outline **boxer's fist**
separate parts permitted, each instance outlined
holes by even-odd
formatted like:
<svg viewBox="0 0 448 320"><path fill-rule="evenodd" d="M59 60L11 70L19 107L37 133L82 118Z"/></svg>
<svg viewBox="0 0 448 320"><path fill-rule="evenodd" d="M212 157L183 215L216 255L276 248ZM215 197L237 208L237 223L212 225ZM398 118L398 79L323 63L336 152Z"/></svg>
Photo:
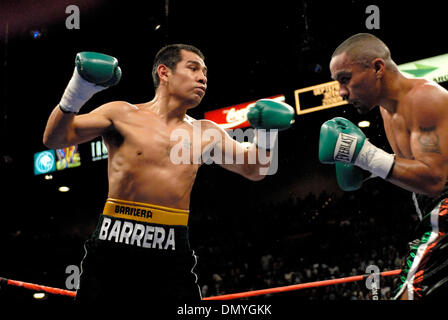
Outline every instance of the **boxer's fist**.
<svg viewBox="0 0 448 320"><path fill-rule="evenodd" d="M77 54L75 61L75 66L72 78L66 88L59 104L60 109L64 112L78 113L81 107L96 93L105 89L110 86L117 84L121 78L121 70L118 66L118 60L111 56L105 54L93 52L82 52Z"/></svg>
<svg viewBox="0 0 448 320"><path fill-rule="evenodd" d="M111 56L105 54L93 52L81 52L76 55L75 63L77 70L83 79L89 82L106 87L115 85L121 80L121 70L118 64L118 60Z"/></svg>
<svg viewBox="0 0 448 320"><path fill-rule="evenodd" d="M361 129L348 120L340 117L337 117L324 123L321 127L319 145L319 160L323 163L333 163L337 162L350 163L370 172L374 175L386 179L391 171L395 158L393 154L390 154L370 143L364 134Z"/></svg>
<svg viewBox="0 0 448 320"><path fill-rule="evenodd" d="M356 160L364 144L366 137L362 131L354 124L345 118L337 117L325 122L321 127L319 145L319 160L323 163L333 163L338 161L342 162L355 163Z"/></svg>
<svg viewBox="0 0 448 320"><path fill-rule="evenodd" d="M358 167L354 166L355 165L348 163L338 162L335 164L337 183L340 188L345 191L354 191L360 189L366 177L367 172Z"/></svg>
<svg viewBox="0 0 448 320"><path fill-rule="evenodd" d="M286 103L279 102L269 99L261 99L256 102L249 110L247 114L247 118L249 122L254 128L259 129L273 129L284 130L290 127L292 120L294 116L294 109Z"/></svg>

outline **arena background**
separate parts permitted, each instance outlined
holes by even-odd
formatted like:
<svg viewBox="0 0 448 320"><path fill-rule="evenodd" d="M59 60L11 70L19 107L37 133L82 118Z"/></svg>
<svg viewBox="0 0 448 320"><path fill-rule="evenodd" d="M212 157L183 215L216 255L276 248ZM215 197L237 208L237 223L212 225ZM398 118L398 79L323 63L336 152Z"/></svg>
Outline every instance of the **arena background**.
<svg viewBox="0 0 448 320"><path fill-rule="evenodd" d="M359 32L370 32L378 36L390 47L393 59L399 64L447 53L446 20L442 7L438 2L426 1L415 8L409 2L325 1L278 1L272 2L216 1L44 1L3 1L0 6L1 107L0 178L2 187L0 209L0 277L65 288L67 265L79 265L84 253L83 244L93 230L107 194L106 160L92 161L89 157L90 144L79 146L82 166L53 173L52 181L33 173L33 154L47 149L42 143L42 135L49 114L58 102L73 72L74 58L78 51L100 51L117 57L124 74L119 85L95 95L80 112L87 112L108 101L121 99L137 104L152 99L154 92L151 77L153 57L160 47L168 43L190 43L202 49L209 70L207 94L200 106L188 113L195 118L203 118L204 112L279 94L285 95L286 102L295 107L294 90L331 81L328 65L333 49L347 37ZM215 165L204 165L200 170L192 193L190 225L191 243L199 257L197 271L204 296L251 290L363 274L367 265L377 265L383 270L398 269L417 220L409 193L378 179L369 180L360 191L345 193L337 187L333 166L320 164L317 155L320 125L329 118L343 116L353 121L370 120L371 126L363 130L374 144L390 152L377 110L366 116L358 115L349 105L295 117L293 127L279 134L279 168L277 173L259 182L248 181ZM287 297L303 303L310 300L362 300L371 298L363 282L261 297L266 300ZM33 302L32 291L2 285L0 298L10 297ZM65 25L67 5L77 5L80 10L80 30L68 30ZM380 29L366 29L366 6L376 4L380 10ZM383 279L381 299L389 298L394 285L394 279ZM44 302L57 302L69 298L49 295ZM70 192L62 193L57 190L60 185L70 186Z"/></svg>

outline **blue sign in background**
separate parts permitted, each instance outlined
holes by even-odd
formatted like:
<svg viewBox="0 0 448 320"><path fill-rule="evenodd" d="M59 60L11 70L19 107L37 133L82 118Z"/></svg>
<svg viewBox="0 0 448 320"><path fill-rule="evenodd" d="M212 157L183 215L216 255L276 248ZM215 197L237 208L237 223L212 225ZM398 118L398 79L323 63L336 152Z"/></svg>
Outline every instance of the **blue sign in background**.
<svg viewBox="0 0 448 320"><path fill-rule="evenodd" d="M55 171L56 169L56 161L54 149L41 152L37 153L34 154L34 174L36 175L43 174Z"/></svg>

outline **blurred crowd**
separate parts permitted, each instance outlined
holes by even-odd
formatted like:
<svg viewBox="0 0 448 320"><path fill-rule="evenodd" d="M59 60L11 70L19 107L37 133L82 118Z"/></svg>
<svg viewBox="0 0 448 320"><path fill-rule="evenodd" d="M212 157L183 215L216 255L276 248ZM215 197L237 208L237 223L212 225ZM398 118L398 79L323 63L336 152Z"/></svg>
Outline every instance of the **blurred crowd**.
<svg viewBox="0 0 448 320"><path fill-rule="evenodd" d="M295 198L283 202L260 206L250 204L236 215L230 215L218 206L207 212L214 212L193 226L192 241L199 258L197 269L202 292L204 297L319 281L366 274L368 266L377 267L380 272L400 269L406 252L408 242L412 240L413 231L418 222L410 193L401 192L395 187L383 189L375 187L344 194L340 197L323 193L317 197L311 194L303 199ZM372 293L364 281L360 281L302 290L288 293L304 300L372 300ZM391 299L399 276L381 277L378 299ZM201 235L197 238L210 240L196 243L196 228ZM210 234L204 235L207 230Z"/></svg>

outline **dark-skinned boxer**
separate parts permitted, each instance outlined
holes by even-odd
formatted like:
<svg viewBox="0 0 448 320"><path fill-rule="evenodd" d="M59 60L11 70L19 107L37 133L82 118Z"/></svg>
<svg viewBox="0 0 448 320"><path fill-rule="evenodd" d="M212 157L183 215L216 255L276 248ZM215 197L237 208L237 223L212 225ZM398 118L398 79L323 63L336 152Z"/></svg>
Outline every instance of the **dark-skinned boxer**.
<svg viewBox="0 0 448 320"><path fill-rule="evenodd" d="M346 191L355 190L361 187L367 173L384 179L413 193L414 202L421 221L415 240L411 242L408 254L405 258L395 299L414 299L446 297L448 290L448 239L446 234L448 225L448 91L436 83L423 79L408 79L400 72L391 57L389 49L381 40L371 34L361 33L348 38L334 52L330 63L331 77L339 82L341 96L354 106L360 113L368 112L378 107L381 113L387 138L392 149L393 154L376 147L368 140L360 128L348 120L340 117L325 122L321 128L319 146L319 158L322 163L336 163L336 175L340 186Z"/></svg>

